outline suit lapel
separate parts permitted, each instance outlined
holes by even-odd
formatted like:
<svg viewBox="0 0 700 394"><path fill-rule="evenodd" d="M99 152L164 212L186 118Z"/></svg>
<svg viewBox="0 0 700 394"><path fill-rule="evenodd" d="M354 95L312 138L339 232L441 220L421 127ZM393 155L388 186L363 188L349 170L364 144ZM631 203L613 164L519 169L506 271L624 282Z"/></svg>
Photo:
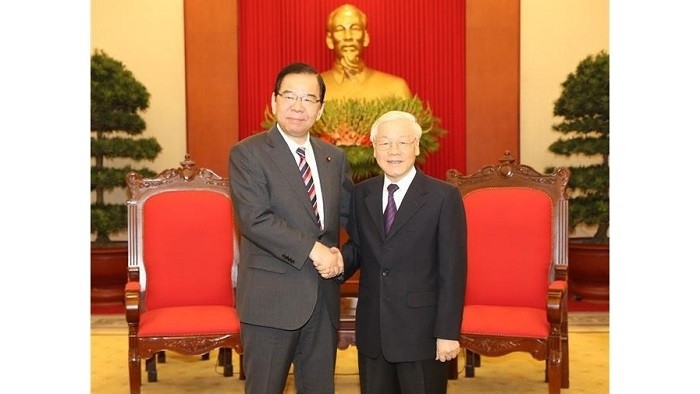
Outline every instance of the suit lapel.
<svg viewBox="0 0 700 394"><path fill-rule="evenodd" d="M315 222L315 217L311 203L300 173L297 163L297 159L291 152L288 146L276 126L274 126L268 133L268 143L274 152L270 155L273 161L279 169L279 175L288 181L290 188L291 194L298 198L310 216Z"/></svg>
<svg viewBox="0 0 700 394"><path fill-rule="evenodd" d="M384 240L385 235L384 230L382 204L382 197L383 176L378 176L366 182L373 182L367 186L371 190L364 199L364 203L370 215L370 217L379 235L380 233Z"/></svg>

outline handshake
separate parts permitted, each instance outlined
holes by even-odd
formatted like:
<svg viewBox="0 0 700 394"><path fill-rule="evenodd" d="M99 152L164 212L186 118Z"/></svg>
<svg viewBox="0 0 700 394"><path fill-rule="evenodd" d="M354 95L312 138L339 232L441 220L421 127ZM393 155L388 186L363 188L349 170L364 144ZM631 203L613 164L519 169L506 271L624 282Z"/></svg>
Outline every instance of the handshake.
<svg viewBox="0 0 700 394"><path fill-rule="evenodd" d="M333 278L341 274L344 269L344 263L342 255L340 251L337 247L332 247L330 248L318 242L316 242L309 256L312 261L314 266L321 276L322 278L327 279Z"/></svg>

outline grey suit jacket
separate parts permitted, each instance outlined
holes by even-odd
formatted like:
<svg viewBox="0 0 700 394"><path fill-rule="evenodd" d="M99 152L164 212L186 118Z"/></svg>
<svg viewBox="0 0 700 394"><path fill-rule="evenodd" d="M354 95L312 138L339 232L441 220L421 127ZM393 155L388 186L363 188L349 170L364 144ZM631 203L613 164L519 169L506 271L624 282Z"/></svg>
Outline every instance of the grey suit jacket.
<svg viewBox="0 0 700 394"><path fill-rule="evenodd" d="M374 177L356 185L351 208L351 218L348 228L350 238L343 248L345 267L344 277L348 278L360 268L359 293L356 314L356 344L361 355L374 357L381 351L389 362L408 362L435 358L436 338L459 339L466 282L466 220L461 196L454 186L418 171L403 199L389 233L385 234L383 224L382 201L383 176Z"/></svg>
<svg viewBox="0 0 700 394"><path fill-rule="evenodd" d="M283 329L298 329L308 320L319 296L325 301L333 323L337 327L339 320L339 286L336 280L321 278L308 256L316 240L328 246L338 246L340 226L346 226L353 187L348 161L342 150L315 137L310 138L317 164L320 179L314 179L322 188L325 226L323 230L318 228L309 197L302 180L294 157L277 128L273 126L269 131L256 134L241 141L229 151L229 176L238 231L241 236L236 299L237 311L242 322Z"/></svg>

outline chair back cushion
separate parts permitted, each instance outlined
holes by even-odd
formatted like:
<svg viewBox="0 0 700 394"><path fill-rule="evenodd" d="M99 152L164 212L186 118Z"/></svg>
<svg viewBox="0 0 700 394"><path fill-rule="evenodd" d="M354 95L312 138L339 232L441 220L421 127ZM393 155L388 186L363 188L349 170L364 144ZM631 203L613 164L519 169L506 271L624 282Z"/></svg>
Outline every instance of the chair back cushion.
<svg viewBox="0 0 700 394"><path fill-rule="evenodd" d="M148 310L167 307L198 305L214 305L233 306L231 270L233 262L233 215L230 197L224 194L205 190L174 190L153 195L144 202L142 215L143 253L143 260L147 281L145 302Z"/></svg>
<svg viewBox="0 0 700 394"><path fill-rule="evenodd" d="M545 192L525 187L493 187L473 190L463 197L467 220L467 268L466 305L520 306L545 309L549 270L552 260L552 245L553 227L552 223L553 205L551 198Z"/></svg>

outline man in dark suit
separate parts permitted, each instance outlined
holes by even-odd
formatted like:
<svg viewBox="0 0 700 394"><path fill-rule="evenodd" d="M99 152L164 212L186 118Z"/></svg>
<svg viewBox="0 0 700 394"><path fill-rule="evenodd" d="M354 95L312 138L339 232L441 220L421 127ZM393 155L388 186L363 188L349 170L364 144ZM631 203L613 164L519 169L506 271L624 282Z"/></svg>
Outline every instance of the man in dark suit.
<svg viewBox="0 0 700 394"><path fill-rule="evenodd" d="M344 272L340 279L348 278L361 268L356 316L356 338L361 390L362 394L411 393L446 393L449 361L457 356L460 348L458 341L464 300L466 276L466 231L464 206L458 190L450 184L426 175L415 167L415 159L419 154L419 143L422 130L412 114L399 111L391 111L378 118L372 126L370 138L374 148L374 157L385 174L364 181L356 185L353 195L348 233L350 238L343 248Z"/></svg>
<svg viewBox="0 0 700 394"><path fill-rule="evenodd" d="M294 63L283 68L278 74L271 98L271 106L277 122L270 130L250 136L232 147L229 157L229 173L235 213L241 237L236 306L242 324L241 331L244 350L243 361L246 378L246 393L282 393L290 367L293 363L296 389L301 393L334 393L334 377L336 346L336 331L339 321L339 283L332 278L342 272L342 258L337 249L340 226L346 225L353 186L348 162L342 150L308 134L309 130L322 114L325 86L322 78L314 68L302 63Z"/></svg>

